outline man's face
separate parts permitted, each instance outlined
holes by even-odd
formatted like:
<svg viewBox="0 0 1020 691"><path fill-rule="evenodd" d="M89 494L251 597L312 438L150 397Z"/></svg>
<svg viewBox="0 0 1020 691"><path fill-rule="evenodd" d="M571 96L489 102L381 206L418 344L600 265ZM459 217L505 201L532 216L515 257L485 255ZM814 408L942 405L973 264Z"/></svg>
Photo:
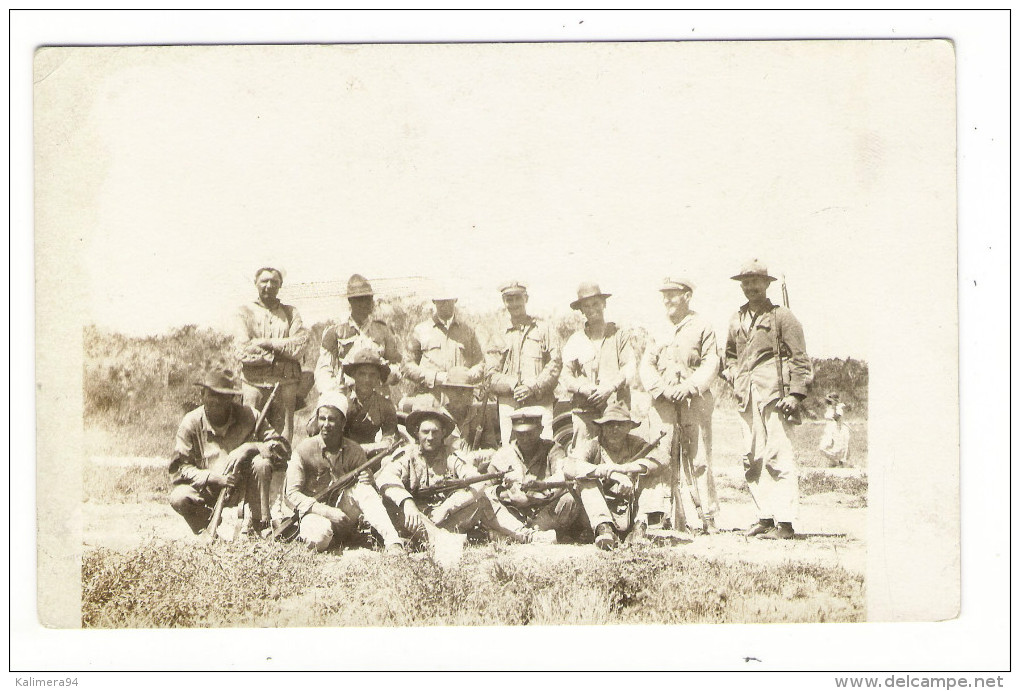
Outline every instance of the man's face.
<svg viewBox="0 0 1020 691"><path fill-rule="evenodd" d="M578 304L578 308L588 322L599 322L604 321L604 313L606 305L606 299L598 296L593 296L582 299Z"/></svg>
<svg viewBox="0 0 1020 691"><path fill-rule="evenodd" d="M317 411L317 421L323 441L330 445L334 444L342 439L345 429L345 418L341 412L331 406L322 406Z"/></svg>
<svg viewBox="0 0 1020 691"><path fill-rule="evenodd" d="M667 312L667 316L672 320L681 318L686 314L689 309L689 304L691 295L690 291L682 290L667 290L662 291L663 303Z"/></svg>
<svg viewBox="0 0 1020 691"><path fill-rule="evenodd" d="M360 322L370 314L374 307L374 300L373 296L361 296L349 298L349 303L351 314L355 320Z"/></svg>
<svg viewBox="0 0 1020 691"><path fill-rule="evenodd" d="M361 391L369 391L378 388L381 383L381 373L375 366L367 364L362 364L349 369L347 373L354 381L356 390Z"/></svg>
<svg viewBox="0 0 1020 691"><path fill-rule="evenodd" d="M444 387L443 392L447 399L449 407L453 410L461 411L468 407L472 403L473 397L473 393L472 389L464 387Z"/></svg>
<svg viewBox="0 0 1020 691"><path fill-rule="evenodd" d="M506 309L510 316L514 318L521 318L526 316L526 307L528 299L527 293L519 293L514 293L504 294L502 298Z"/></svg>
<svg viewBox="0 0 1020 691"><path fill-rule="evenodd" d="M282 281L280 276L276 271L264 271L260 272L256 280L256 285L259 295L261 301L269 303L275 302L282 285Z"/></svg>
<svg viewBox="0 0 1020 691"><path fill-rule="evenodd" d="M454 315L456 300L438 300L434 302L436 316L442 321L449 321Z"/></svg>
<svg viewBox="0 0 1020 691"><path fill-rule="evenodd" d="M424 452L434 452L442 447L445 437L445 430L442 424L437 420L429 418L425 420L419 425L417 433L417 441Z"/></svg>
<svg viewBox="0 0 1020 691"><path fill-rule="evenodd" d="M616 448L620 446L631 430L631 424L619 421L605 423L601 425L600 434L600 443L607 447Z"/></svg>
<svg viewBox="0 0 1020 691"><path fill-rule="evenodd" d="M202 388L202 402L208 418L215 424L221 424L227 420L232 403L233 395L220 393L207 388Z"/></svg>
<svg viewBox="0 0 1020 691"><path fill-rule="evenodd" d="M751 276L740 279L740 283L742 291L749 302L763 302L766 298L766 293L769 283L767 278L760 276Z"/></svg>
<svg viewBox="0 0 1020 691"><path fill-rule="evenodd" d="M513 429L513 434L521 450L527 453L536 447L541 437L542 429L541 425L534 425L530 424L519 427Z"/></svg>

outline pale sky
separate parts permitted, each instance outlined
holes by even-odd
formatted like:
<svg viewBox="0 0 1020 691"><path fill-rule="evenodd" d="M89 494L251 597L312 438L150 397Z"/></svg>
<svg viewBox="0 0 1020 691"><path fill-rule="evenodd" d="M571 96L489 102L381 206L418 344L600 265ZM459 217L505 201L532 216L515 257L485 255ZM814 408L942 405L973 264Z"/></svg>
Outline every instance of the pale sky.
<svg viewBox="0 0 1020 691"><path fill-rule="evenodd" d="M953 132L951 47L941 42L757 43L215 47L43 50L36 57L39 220L61 226L85 275L85 320L131 334L156 333L184 323L221 326L238 304L253 297L251 270L267 262L287 269L287 284L341 279L355 272L371 277L427 276L446 283L470 310L499 307L499 282L513 277L529 284L533 312L568 311L579 280L595 280L612 295L607 316L621 323L657 328L665 317L657 289L666 275L687 275L698 284L694 304L721 332L744 297L730 277L751 256L787 277L793 310L803 323L811 355L868 357L871 314L885 302L905 299L924 287L900 281L897 268L917 241L956 242L952 138L931 136ZM309 323L327 318L344 303L297 302ZM933 275L956 275L950 264L933 268Z"/></svg>

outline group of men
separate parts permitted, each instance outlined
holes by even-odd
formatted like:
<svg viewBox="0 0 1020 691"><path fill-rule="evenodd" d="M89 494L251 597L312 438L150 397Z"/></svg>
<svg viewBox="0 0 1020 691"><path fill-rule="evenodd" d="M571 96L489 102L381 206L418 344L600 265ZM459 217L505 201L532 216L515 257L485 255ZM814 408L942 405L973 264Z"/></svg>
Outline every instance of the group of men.
<svg viewBox="0 0 1020 691"><path fill-rule="evenodd" d="M457 316L456 295L433 295L434 316L416 326L403 349L392 328L376 316L372 284L358 274L348 280L349 318L324 330L313 378L320 397L304 429L308 437L293 446L296 401L301 391L301 358L310 336L296 309L278 300L284 272L272 266L260 267L253 276L259 298L239 311L235 336L240 386L226 373L211 372L201 383L202 405L186 415L179 428L170 467L174 484L170 501L196 534L209 529L217 504L248 506L248 532L279 535L277 519L288 519L305 543L320 551L346 542L367 524L389 551L459 539L473 531L522 543L551 543L566 539L591 542L604 549L616 548L621 539L641 539L649 527L714 532L718 504L712 472L712 384L719 375L733 386L744 431L744 474L760 518L746 533L764 538L792 539L798 499L796 466L789 433L813 377L801 326L789 309L773 304L765 293L775 279L761 262L753 259L734 275L748 301L733 315L721 355L712 326L689 307L696 286L685 278L667 278L660 289L668 321L665 337L648 345L640 359L620 327L604 318L608 295L595 283L582 283L571 306L586 322L562 344L553 324L527 313L528 289L517 281L500 287L505 319L484 348L474 330ZM553 432L557 386L570 399L570 428L564 433ZM651 398L646 426L631 413L631 391L639 384ZM411 393L399 398L395 385L403 379Z"/></svg>

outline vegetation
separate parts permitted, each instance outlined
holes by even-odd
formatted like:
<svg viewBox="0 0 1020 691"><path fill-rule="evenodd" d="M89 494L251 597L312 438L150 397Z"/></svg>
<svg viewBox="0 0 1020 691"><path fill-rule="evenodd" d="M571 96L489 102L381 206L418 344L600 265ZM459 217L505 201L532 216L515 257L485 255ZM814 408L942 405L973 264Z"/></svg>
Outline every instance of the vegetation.
<svg viewBox="0 0 1020 691"><path fill-rule="evenodd" d="M84 413L89 454L135 454L152 456L167 455L180 417L198 403L197 391L192 384L210 367L235 368L228 335L188 325L161 335L135 338L87 327L84 333ZM805 404L806 418L820 418L824 411L824 394L836 390L849 405L848 420L867 421L868 365L861 360L815 359L815 385ZM396 298L379 301L377 315L391 325L400 341L406 343L413 327L432 313L428 302L415 298ZM498 310L478 314L462 313L461 318L474 327L483 344L494 336L500 317ZM327 324L319 323L310 326L312 345L304 352L303 369L313 370L318 354L317 345ZM564 339L581 325L581 317L574 312L551 317L560 335ZM719 409L732 410L735 402L732 391L720 378L713 386ZM640 357L649 339L644 329L631 329L628 333Z"/></svg>
<svg viewBox="0 0 1020 691"><path fill-rule="evenodd" d="M698 558L677 549L651 546L631 547L607 555L590 548L573 548L566 556L497 543L468 549L460 565L446 571L426 555L387 555L364 551L346 558L262 542L195 544L154 541L123 554L103 549L86 552L83 564L83 625L87 627L147 627L232 625L255 626L315 625L336 626L480 625L820 621L863 621L863 576L842 569L795 562L761 565Z"/></svg>

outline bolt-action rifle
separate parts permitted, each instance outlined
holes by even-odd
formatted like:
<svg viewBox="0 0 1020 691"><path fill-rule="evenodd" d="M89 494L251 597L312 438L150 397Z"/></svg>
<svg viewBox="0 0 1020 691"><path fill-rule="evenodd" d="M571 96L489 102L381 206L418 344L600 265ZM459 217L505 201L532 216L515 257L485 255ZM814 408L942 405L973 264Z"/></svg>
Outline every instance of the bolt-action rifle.
<svg viewBox="0 0 1020 691"><path fill-rule="evenodd" d="M402 440L396 439L386 448L376 453L354 469L343 475L324 489L312 497L313 503L326 500L333 494L344 489L353 484L361 473L369 469L404 444ZM304 512L295 509L293 514L281 522L271 535L272 539L277 539L287 542L296 537L301 518L309 512L311 507Z"/></svg>
<svg viewBox="0 0 1020 691"><path fill-rule="evenodd" d="M491 480L500 479L506 475L509 471L500 471L464 478L454 479L431 486L422 488L413 493L415 498L427 499L432 497L468 487L472 485Z"/></svg>
<svg viewBox="0 0 1020 691"><path fill-rule="evenodd" d="M217 531L222 519L222 512L233 488L223 487L220 491L213 509L212 515L205 531L207 537L210 542L217 540ZM280 383L276 383L255 421L254 427L248 436L248 440L257 439L258 430L264 421L280 387ZM235 472L235 467L231 466L224 471L229 474Z"/></svg>

